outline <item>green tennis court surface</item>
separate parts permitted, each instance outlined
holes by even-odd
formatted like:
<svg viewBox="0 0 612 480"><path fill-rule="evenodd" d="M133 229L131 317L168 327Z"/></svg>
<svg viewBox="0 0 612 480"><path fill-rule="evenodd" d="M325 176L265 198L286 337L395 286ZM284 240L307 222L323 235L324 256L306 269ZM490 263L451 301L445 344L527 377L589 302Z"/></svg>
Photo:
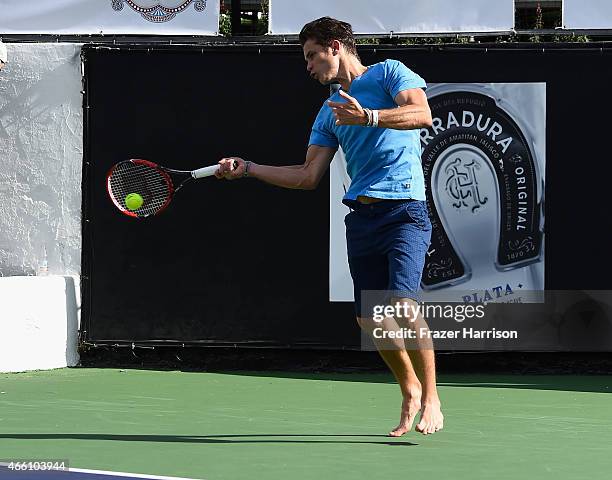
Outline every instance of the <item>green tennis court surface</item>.
<svg viewBox="0 0 612 480"><path fill-rule="evenodd" d="M426 438L414 432L396 440L384 435L398 421L400 401L397 387L386 374L307 374L246 372L222 374L191 372L101 369L64 369L55 371L0 375L0 463L12 459L67 459L73 468L209 479L260 479L450 478L455 479L610 478L612 434L612 390L609 376L440 376L440 390L446 418L444 431Z"/></svg>

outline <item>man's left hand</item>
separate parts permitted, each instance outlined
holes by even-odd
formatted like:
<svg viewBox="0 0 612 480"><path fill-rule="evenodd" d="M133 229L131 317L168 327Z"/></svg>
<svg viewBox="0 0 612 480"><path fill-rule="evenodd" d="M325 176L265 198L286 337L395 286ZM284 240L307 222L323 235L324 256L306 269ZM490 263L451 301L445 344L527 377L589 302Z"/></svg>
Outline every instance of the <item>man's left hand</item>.
<svg viewBox="0 0 612 480"><path fill-rule="evenodd" d="M364 126L367 122L367 115L357 100L342 90L339 91L340 96L347 100L346 103L327 101L328 105L332 108L332 111L336 119L335 125L357 125Z"/></svg>

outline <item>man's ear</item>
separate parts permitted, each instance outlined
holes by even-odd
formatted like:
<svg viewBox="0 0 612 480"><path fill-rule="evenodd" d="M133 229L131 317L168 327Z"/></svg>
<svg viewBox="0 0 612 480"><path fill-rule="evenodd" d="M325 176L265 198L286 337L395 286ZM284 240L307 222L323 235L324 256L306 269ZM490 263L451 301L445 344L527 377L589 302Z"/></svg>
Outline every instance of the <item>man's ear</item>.
<svg viewBox="0 0 612 480"><path fill-rule="evenodd" d="M337 40L332 40L331 46L333 54L337 54L339 51L341 46L341 42Z"/></svg>

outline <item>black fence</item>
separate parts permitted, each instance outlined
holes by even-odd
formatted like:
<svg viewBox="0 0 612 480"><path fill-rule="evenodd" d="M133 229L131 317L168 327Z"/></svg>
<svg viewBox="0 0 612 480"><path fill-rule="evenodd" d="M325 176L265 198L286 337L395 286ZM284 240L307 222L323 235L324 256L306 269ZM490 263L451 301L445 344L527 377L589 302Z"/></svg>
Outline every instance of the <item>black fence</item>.
<svg viewBox="0 0 612 480"><path fill-rule="evenodd" d="M215 163L221 156L235 155L270 165L302 164L311 124L329 90L309 80L300 46L181 47L173 46L84 46L86 123L85 132L83 235L83 289L82 340L88 344L236 345L317 348L359 348L360 339L351 304L328 302L329 194L326 177L316 191L284 190L252 180L229 182L205 179L185 187L162 216L137 222L115 211L105 192L105 177L111 165L126 158L145 158L176 169L190 169ZM389 58L400 59L430 82L547 82L546 201L546 288L553 290L609 290L611 226L605 208L612 166L607 160L607 145L611 49L604 44L540 45L519 46L513 44L415 48L362 47L359 51L365 65Z"/></svg>

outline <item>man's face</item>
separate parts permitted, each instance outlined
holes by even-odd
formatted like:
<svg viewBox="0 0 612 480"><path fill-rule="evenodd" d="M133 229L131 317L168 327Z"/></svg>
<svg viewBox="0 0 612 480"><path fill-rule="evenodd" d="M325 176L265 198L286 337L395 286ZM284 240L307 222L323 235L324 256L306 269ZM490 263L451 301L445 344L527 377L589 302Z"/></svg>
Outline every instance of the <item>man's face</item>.
<svg viewBox="0 0 612 480"><path fill-rule="evenodd" d="M331 47L325 47L317 43L314 39L309 39L303 46L304 57L307 63L307 70L310 76L314 79L325 85L331 83L336 78L338 71L338 56L334 55Z"/></svg>

